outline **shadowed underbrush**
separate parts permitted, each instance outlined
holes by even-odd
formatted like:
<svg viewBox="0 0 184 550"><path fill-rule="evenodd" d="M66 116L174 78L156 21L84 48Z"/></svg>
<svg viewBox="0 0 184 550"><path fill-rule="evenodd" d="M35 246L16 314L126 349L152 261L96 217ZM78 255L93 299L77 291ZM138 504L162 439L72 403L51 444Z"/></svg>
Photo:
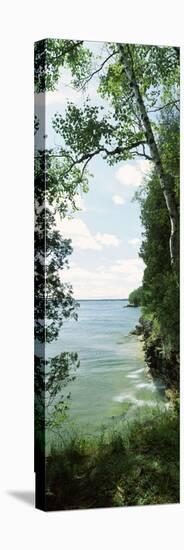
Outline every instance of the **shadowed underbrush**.
<svg viewBox="0 0 184 550"><path fill-rule="evenodd" d="M72 436L70 440L59 448L53 447L47 459L47 479L46 510L76 509L154 504L175 503L179 502L179 423L178 414L172 409L163 411L159 410L149 410L145 409L138 413L137 418L129 422L122 421L122 425L107 431L103 431L99 437L93 438L78 435Z"/></svg>

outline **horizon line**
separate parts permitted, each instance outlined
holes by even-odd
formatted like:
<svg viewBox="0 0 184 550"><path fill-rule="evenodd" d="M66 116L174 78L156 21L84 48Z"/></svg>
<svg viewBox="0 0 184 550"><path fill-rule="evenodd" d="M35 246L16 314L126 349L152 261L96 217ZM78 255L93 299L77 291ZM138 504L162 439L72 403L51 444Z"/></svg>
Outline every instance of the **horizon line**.
<svg viewBox="0 0 184 550"><path fill-rule="evenodd" d="M76 301L128 301L128 298L75 298Z"/></svg>

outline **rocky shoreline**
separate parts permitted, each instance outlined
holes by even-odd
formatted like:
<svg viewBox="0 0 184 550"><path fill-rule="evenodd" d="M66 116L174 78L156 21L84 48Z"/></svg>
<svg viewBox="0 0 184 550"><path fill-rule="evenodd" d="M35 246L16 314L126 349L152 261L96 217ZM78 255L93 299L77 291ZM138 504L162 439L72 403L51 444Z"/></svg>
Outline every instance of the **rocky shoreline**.
<svg viewBox="0 0 184 550"><path fill-rule="evenodd" d="M165 356L165 355L161 340L159 337L155 338L152 337L152 325L151 321L144 319L140 316L139 323L134 330L130 332L130 335L137 335L142 342L143 340L143 348L145 356L145 360L148 367L148 372L154 380L159 380L164 383L166 394L168 396L172 393L177 394L179 391L179 358L175 352L171 352L169 358Z"/></svg>

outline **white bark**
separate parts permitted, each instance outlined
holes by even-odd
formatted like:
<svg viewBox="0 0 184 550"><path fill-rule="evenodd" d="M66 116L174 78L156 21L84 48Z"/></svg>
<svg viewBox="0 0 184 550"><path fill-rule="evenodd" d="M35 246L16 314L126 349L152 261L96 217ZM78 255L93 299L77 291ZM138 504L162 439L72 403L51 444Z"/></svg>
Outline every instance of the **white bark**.
<svg viewBox="0 0 184 550"><path fill-rule="evenodd" d="M168 182L168 176L165 175L162 163L156 142L151 125L138 84L136 79L132 62L130 55L125 46L119 46L122 62L128 79L136 100L140 112L142 123L144 128L147 141L156 170L159 177L161 189L162 189L170 219L171 232L170 235L170 255L172 267L176 273L178 270L178 224L178 213L174 196L174 190L170 192L170 185L172 180L171 176Z"/></svg>

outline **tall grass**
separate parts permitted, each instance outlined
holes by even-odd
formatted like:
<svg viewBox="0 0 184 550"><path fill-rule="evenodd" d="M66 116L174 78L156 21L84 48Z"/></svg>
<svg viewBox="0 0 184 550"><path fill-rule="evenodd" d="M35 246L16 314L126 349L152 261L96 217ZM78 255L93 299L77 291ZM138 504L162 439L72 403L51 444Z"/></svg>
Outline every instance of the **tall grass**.
<svg viewBox="0 0 184 550"><path fill-rule="evenodd" d="M46 506L47 510L66 509L75 509L99 507L125 506L149 504L175 503L179 501L179 421L177 412L171 409L165 410L143 408L138 411L136 420L124 421L108 431L103 430L98 437L85 437L76 433L59 447L53 447L47 460L47 483Z"/></svg>

